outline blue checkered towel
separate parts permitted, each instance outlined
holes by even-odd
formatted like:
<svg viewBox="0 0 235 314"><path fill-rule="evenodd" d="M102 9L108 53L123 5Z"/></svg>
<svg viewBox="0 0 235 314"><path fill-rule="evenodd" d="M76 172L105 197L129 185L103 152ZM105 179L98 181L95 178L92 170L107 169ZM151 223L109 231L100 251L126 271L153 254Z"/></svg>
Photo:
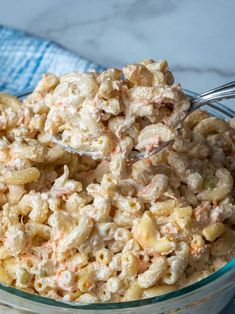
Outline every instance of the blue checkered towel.
<svg viewBox="0 0 235 314"><path fill-rule="evenodd" d="M72 71L89 71L93 69L97 71L103 71L103 67L91 62L76 54L67 50L55 43L44 39L32 36L24 32L0 25L0 91L4 91L14 93L33 88L41 77L42 74L46 72L52 72L56 74L61 74Z"/></svg>

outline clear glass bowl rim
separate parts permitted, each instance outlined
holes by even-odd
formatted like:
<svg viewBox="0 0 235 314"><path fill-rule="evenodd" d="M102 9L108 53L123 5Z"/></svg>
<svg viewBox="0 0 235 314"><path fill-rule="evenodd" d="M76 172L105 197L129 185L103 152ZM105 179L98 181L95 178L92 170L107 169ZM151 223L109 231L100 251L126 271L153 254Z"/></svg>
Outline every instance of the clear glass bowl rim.
<svg viewBox="0 0 235 314"><path fill-rule="evenodd" d="M220 269L207 277L193 284L175 291L169 293L154 297L132 301L111 303L100 303L79 305L73 302L64 302L37 295L32 294L18 289L13 287L7 286L0 284L0 289L26 300L32 301L38 303L38 305L42 304L60 308L68 309L99 310L122 309L145 306L152 304L156 304L165 301L169 301L177 297L184 296L190 293L194 292L198 289L203 287L219 278L227 273L231 270L235 268L235 258L234 258ZM231 118L235 116L235 112L231 109L221 104L217 103L212 103L204 107L209 110L212 115L218 115L219 112L224 117ZM184 89L184 92L190 97L199 95L189 90Z"/></svg>

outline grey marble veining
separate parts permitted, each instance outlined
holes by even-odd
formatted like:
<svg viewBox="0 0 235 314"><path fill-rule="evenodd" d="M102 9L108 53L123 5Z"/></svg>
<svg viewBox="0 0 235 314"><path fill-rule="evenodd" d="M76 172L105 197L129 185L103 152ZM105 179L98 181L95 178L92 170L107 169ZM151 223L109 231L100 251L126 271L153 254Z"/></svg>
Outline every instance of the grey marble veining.
<svg viewBox="0 0 235 314"><path fill-rule="evenodd" d="M121 66L126 63L138 61L144 58L167 59L174 73L176 80L181 82L183 87L199 92L235 78L235 68L233 62L235 51L235 42L233 34L235 26L234 14L235 10L235 0L229 0L102 0L42 0L37 2L28 0L0 0L0 22L26 30L35 34L55 40L64 46L88 58L106 66Z"/></svg>

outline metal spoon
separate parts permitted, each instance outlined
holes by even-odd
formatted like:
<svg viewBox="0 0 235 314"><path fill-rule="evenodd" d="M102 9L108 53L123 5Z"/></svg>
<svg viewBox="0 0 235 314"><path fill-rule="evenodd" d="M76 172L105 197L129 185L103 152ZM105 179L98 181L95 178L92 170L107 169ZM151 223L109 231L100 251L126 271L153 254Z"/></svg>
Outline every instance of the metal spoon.
<svg viewBox="0 0 235 314"><path fill-rule="evenodd" d="M195 97L190 97L191 106L190 107L185 114L184 118L179 121L176 127L177 130L180 130L182 127L182 123L187 117L190 113L196 110L205 105L213 106L212 102L230 99L235 97L235 81L233 81L228 83L205 92ZM149 152L144 152L132 151L128 158L128 162L137 161L141 159L150 157L155 154L159 152L174 142L174 139L163 143ZM62 147L66 150L74 154L77 154L81 156L88 156L97 159L101 159L104 157L100 156L93 152L80 151L75 149L74 148L63 143L61 139L55 136L51 136L51 141L56 144ZM20 98L23 98L30 94L33 90L23 91L14 95ZM110 159L109 157L105 157L105 159Z"/></svg>
<svg viewBox="0 0 235 314"><path fill-rule="evenodd" d="M191 106L190 107L187 111L183 119L180 120L175 128L179 131L182 127L182 122L187 118L189 114L196 110L205 105L211 104L211 102L215 102L235 98L235 81L233 81L228 83L212 89L205 92L195 97L190 97ZM148 155L144 155L140 156L140 154L146 154L145 152L143 153L138 153L138 159L139 159L151 156L161 151L161 150L174 142L174 138L173 140L168 141L153 149ZM233 117L233 115L230 116ZM176 127L179 126L181 127Z"/></svg>

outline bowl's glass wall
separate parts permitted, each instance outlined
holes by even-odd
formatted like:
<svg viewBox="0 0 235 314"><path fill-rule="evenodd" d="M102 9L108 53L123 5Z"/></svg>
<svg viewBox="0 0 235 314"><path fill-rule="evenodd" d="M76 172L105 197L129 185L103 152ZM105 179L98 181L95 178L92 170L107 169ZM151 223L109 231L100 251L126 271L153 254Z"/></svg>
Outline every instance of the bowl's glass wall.
<svg viewBox="0 0 235 314"><path fill-rule="evenodd" d="M0 314L21 314L25 313L36 314L95 314L102 314L111 310L113 314L129 313L127 314L158 314L162 313L201 314L210 313L217 314L222 310L235 294L235 260L232 260L220 270L199 282L174 292L169 293L161 296L148 299L129 302L104 304L76 305L73 303L66 303L55 301L51 299L41 297L36 295L32 295L13 288L0 285Z"/></svg>

